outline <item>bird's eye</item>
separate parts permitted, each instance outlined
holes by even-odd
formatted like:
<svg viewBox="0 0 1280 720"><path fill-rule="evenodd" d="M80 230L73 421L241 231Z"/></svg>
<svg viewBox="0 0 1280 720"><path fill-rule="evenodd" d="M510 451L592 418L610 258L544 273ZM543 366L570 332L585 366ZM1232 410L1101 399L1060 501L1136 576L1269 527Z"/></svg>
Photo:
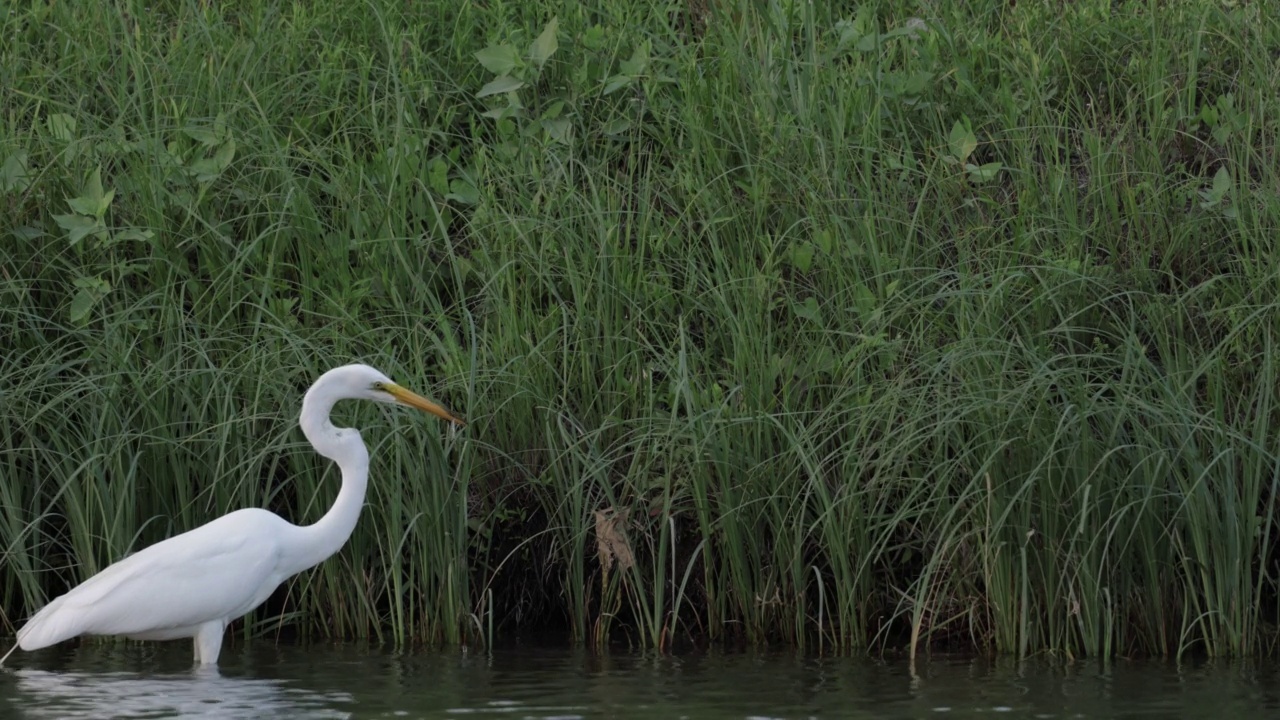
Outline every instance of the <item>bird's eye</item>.
<svg viewBox="0 0 1280 720"><path fill-rule="evenodd" d="M385 391L386 389L385 383L379 381L375 381L372 386L374 390L381 391Z"/></svg>

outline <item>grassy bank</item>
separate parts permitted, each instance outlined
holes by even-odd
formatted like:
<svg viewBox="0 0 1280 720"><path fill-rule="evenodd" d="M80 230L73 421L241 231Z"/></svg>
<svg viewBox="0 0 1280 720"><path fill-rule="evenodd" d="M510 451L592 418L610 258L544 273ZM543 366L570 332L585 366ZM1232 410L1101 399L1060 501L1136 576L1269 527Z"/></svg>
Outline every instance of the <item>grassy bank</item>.
<svg viewBox="0 0 1280 720"><path fill-rule="evenodd" d="M0 630L10 630L48 598L128 552L242 506L268 506L296 522L314 521L336 494L337 476L307 448L294 422L302 391L327 366L362 359L468 416L465 433L367 408L340 408L341 420L361 425L375 457L367 509L347 548L319 569L293 580L242 631L469 643L547 626L574 640L669 647L692 642L788 643L829 651L936 645L1061 656L1271 653L1277 640L1280 335L1280 23L1257 2L804 3L734 0L650 2L150 3L118 1L106 5L28 2L0 17Z"/></svg>

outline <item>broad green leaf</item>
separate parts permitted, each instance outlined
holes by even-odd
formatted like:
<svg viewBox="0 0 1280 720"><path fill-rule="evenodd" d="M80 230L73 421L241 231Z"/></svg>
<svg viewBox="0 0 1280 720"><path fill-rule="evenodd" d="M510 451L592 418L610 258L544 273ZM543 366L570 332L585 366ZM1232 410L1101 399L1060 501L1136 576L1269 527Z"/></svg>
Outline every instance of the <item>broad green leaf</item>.
<svg viewBox="0 0 1280 720"><path fill-rule="evenodd" d="M0 191L7 192L15 190L20 192L26 190L29 185L27 162L28 152L20 150L8 156L0 167Z"/></svg>
<svg viewBox="0 0 1280 720"><path fill-rule="evenodd" d="M616 135L623 134L632 128L632 122L629 118L622 116L616 116L604 124L603 131L609 135Z"/></svg>
<svg viewBox="0 0 1280 720"><path fill-rule="evenodd" d="M95 218L83 215L74 214L70 215L52 215L55 222L67 232L70 243L74 245L91 233L104 228Z"/></svg>
<svg viewBox="0 0 1280 720"><path fill-rule="evenodd" d="M218 144L221 139L215 131L207 128L192 126L186 126L181 131L189 137L206 146L211 147Z"/></svg>
<svg viewBox="0 0 1280 720"><path fill-rule="evenodd" d="M836 359L831 348L825 345L817 345L809 355L806 363L811 372L824 372L828 373L836 369Z"/></svg>
<svg viewBox="0 0 1280 720"><path fill-rule="evenodd" d="M971 164L966 164L966 169L974 180L981 182L987 182L995 178L1003 168L1002 164L998 162L994 162L978 166Z"/></svg>
<svg viewBox="0 0 1280 720"><path fill-rule="evenodd" d="M82 196L96 203L100 203L104 197L104 193L101 178L101 168L97 167L89 177L82 192Z"/></svg>
<svg viewBox="0 0 1280 720"><path fill-rule="evenodd" d="M106 215L106 211L111 205L111 200L115 200L115 191L113 187L113 190L106 191L101 200L97 201L97 212L96 217L102 220L102 215Z"/></svg>
<svg viewBox="0 0 1280 720"><path fill-rule="evenodd" d="M873 291L865 285L860 284L855 287L854 294L854 303L856 308L860 315L866 315L872 312L877 306L877 299Z"/></svg>
<svg viewBox="0 0 1280 720"><path fill-rule="evenodd" d="M78 289L72 301L69 314L71 320L78 323L84 321L95 304L110 292L111 286L108 282L99 277L82 277L76 279L73 283Z"/></svg>
<svg viewBox="0 0 1280 720"><path fill-rule="evenodd" d="M435 157L427 162L427 175L428 185L432 191L442 196L448 194L449 190L448 175L448 166L442 158Z"/></svg>
<svg viewBox="0 0 1280 720"><path fill-rule="evenodd" d="M620 69L622 74L634 77L644 74L648 66L650 60L648 40L640 43L634 50L630 58L620 64Z"/></svg>
<svg viewBox="0 0 1280 720"><path fill-rule="evenodd" d="M1201 108L1199 116L1200 120L1211 127L1215 127L1218 125L1219 117L1218 112L1216 107L1212 105L1206 105Z"/></svg>
<svg viewBox="0 0 1280 720"><path fill-rule="evenodd" d="M793 267L797 270L803 273L808 272L811 267L815 252L815 248L811 243L803 242L792 246L790 253L790 260Z"/></svg>
<svg viewBox="0 0 1280 720"><path fill-rule="evenodd" d="M195 176L198 182L204 183L211 182L219 177L229 165L235 154L235 143L233 139L229 139L222 144L212 157L204 158L193 161L188 167L188 171Z"/></svg>
<svg viewBox="0 0 1280 720"><path fill-rule="evenodd" d="M204 158L191 163L188 168L189 172L195 176L198 182L205 183L213 181L220 175L221 171L216 162L213 158Z"/></svg>
<svg viewBox="0 0 1280 720"><path fill-rule="evenodd" d="M89 290L96 293L101 296L110 292L111 286L107 281L99 277L82 277L74 280L73 283L75 287Z"/></svg>
<svg viewBox="0 0 1280 720"><path fill-rule="evenodd" d="M76 198L68 199L68 204L72 210L79 214L91 216L101 220L109 206L114 196L114 189L106 192L104 196L97 199L84 196Z"/></svg>
<svg viewBox="0 0 1280 720"><path fill-rule="evenodd" d="M446 197L446 199L452 200L468 205L475 205L479 200L479 192L472 184L460 179L454 179L450 184L451 191Z"/></svg>
<svg viewBox="0 0 1280 720"><path fill-rule="evenodd" d="M929 86L934 77L933 73L921 71L912 74L906 77L902 83L901 88L902 92L909 95L921 95Z"/></svg>
<svg viewBox="0 0 1280 720"><path fill-rule="evenodd" d="M117 242L129 241L150 242L154 237L154 232L150 230L145 230L133 228L118 230L113 233L113 240Z"/></svg>
<svg viewBox="0 0 1280 720"><path fill-rule="evenodd" d="M222 171L229 167L235 155L236 147L234 139L228 139L218 150L215 154L213 159L219 170Z"/></svg>
<svg viewBox="0 0 1280 720"><path fill-rule="evenodd" d="M1232 185L1232 179L1229 170L1223 165L1215 175L1213 182L1212 189L1213 194L1219 198L1225 197L1230 190Z"/></svg>
<svg viewBox="0 0 1280 720"><path fill-rule="evenodd" d="M520 109L511 105L507 105L482 112L480 116L496 120L502 120L511 117L520 115Z"/></svg>
<svg viewBox="0 0 1280 720"><path fill-rule="evenodd" d="M817 232L814 236L813 241L817 248L821 250L824 254L830 254L833 247L833 235L830 230L823 230Z"/></svg>
<svg viewBox="0 0 1280 720"><path fill-rule="evenodd" d="M520 64L519 53L513 45L502 44L504 45L491 45L475 53L476 59L487 69L496 75L502 76L508 74Z"/></svg>
<svg viewBox="0 0 1280 720"><path fill-rule="evenodd" d="M550 120L560 117L564 107L565 103L563 100L559 100L552 103L540 116L540 120Z"/></svg>
<svg viewBox="0 0 1280 720"><path fill-rule="evenodd" d="M887 166L891 169L896 170L907 170L914 169L917 165L914 155L909 149L905 149L900 156L895 153L889 153L885 158Z"/></svg>
<svg viewBox="0 0 1280 720"><path fill-rule="evenodd" d="M846 18L836 22L833 28L838 36L837 47L843 47L850 43L858 35L858 31L850 20Z"/></svg>
<svg viewBox="0 0 1280 720"><path fill-rule="evenodd" d="M86 320L93 307L100 298L94 293L86 289L81 289L77 291L72 300L69 312L69 318L72 322L81 323Z"/></svg>
<svg viewBox="0 0 1280 720"><path fill-rule="evenodd" d="M61 142L69 142L74 139L74 135L76 128L76 121L70 115L62 113L56 113L50 115L47 120L47 125L52 137Z"/></svg>
<svg viewBox="0 0 1280 720"><path fill-rule="evenodd" d="M17 239L29 241L37 239L46 235L41 229L30 226L18 226L10 230L11 235Z"/></svg>
<svg viewBox="0 0 1280 720"><path fill-rule="evenodd" d="M604 95L608 95L620 89L629 85L634 82L634 78L628 75L614 75L606 80L602 93Z"/></svg>
<svg viewBox="0 0 1280 720"><path fill-rule="evenodd" d="M541 121L543 128L553 140L563 144L569 144L571 125L568 119L564 118L555 118Z"/></svg>
<svg viewBox="0 0 1280 720"><path fill-rule="evenodd" d="M189 190L182 187L177 187L167 197L170 207L174 207L183 209L194 212L196 207L196 199L194 194Z"/></svg>
<svg viewBox="0 0 1280 720"><path fill-rule="evenodd" d="M90 216L96 215L95 211L97 206L96 202L89 198L82 196L68 199L67 202L73 212L83 215Z"/></svg>
<svg viewBox="0 0 1280 720"><path fill-rule="evenodd" d="M529 53L530 60L540 68L544 66L547 60L554 54L558 47L557 33L558 19L554 16L541 33L530 46Z"/></svg>
<svg viewBox="0 0 1280 720"><path fill-rule="evenodd" d="M483 86L480 91L476 94L476 98L482 98L493 95L514 91L524 86L524 82L516 78L509 75L502 75Z"/></svg>
<svg viewBox="0 0 1280 720"><path fill-rule="evenodd" d="M821 323L821 313L817 302L815 298L811 296L802 303L792 303L793 312L800 317L815 322Z"/></svg>
<svg viewBox="0 0 1280 720"><path fill-rule="evenodd" d="M972 153L976 149L977 143L976 137L966 124L958 119L954 124L950 134L949 144L951 152L955 159L964 162Z"/></svg>
<svg viewBox="0 0 1280 720"><path fill-rule="evenodd" d="M605 46L606 34L605 29L600 25L594 25L586 30L582 38L582 42L585 47L590 50L598 50Z"/></svg>
<svg viewBox="0 0 1280 720"><path fill-rule="evenodd" d="M1207 209L1221 203L1230 191L1232 185L1232 181L1230 173L1225 166L1216 173L1210 189L1198 191L1203 200L1200 204L1202 208Z"/></svg>

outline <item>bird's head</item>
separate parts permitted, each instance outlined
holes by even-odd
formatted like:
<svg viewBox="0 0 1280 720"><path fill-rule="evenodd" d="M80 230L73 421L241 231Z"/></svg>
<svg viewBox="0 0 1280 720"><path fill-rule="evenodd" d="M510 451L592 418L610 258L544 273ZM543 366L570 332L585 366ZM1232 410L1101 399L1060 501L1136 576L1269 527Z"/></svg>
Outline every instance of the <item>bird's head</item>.
<svg viewBox="0 0 1280 720"><path fill-rule="evenodd" d="M456 417L439 405L397 384L381 371L367 365L353 364L332 369L322 376L321 381L331 378L325 385L330 385L344 398L372 400L378 402L405 406L424 411L460 426L465 425L464 421Z"/></svg>

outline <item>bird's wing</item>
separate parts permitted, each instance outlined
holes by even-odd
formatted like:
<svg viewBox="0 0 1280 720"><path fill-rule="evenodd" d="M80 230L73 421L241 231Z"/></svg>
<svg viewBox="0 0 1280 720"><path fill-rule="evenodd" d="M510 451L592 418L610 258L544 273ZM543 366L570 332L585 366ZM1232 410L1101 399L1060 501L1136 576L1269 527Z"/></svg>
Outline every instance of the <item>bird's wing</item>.
<svg viewBox="0 0 1280 720"><path fill-rule="evenodd" d="M238 617L264 601L283 578L278 573L280 518L261 510L241 510L151 546L120 560L48 604L19 631L19 642L24 649L36 649L85 633L127 635L194 626L213 619Z"/></svg>

